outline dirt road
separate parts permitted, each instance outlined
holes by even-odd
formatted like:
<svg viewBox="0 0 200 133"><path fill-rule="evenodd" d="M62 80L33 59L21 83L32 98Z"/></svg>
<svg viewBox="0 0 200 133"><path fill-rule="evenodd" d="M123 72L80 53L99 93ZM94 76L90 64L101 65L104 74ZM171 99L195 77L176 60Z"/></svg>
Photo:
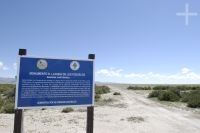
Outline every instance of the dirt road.
<svg viewBox="0 0 200 133"><path fill-rule="evenodd" d="M114 107L100 108L96 110L96 118L98 118L98 115L101 111L106 116L102 123L96 119L98 125L96 124L95 133L112 133L110 132L117 133L200 133L200 115L192 113L193 112L183 110L178 108L172 108L166 107L161 104L146 98L142 95L138 94L131 90L127 90L124 86L112 85L108 85L113 91L117 91L121 93L121 99L119 105L125 105L120 108L115 107L115 105L112 106ZM99 126L102 126L102 129L100 132L96 129L101 129ZM105 123L107 119L107 124Z"/></svg>

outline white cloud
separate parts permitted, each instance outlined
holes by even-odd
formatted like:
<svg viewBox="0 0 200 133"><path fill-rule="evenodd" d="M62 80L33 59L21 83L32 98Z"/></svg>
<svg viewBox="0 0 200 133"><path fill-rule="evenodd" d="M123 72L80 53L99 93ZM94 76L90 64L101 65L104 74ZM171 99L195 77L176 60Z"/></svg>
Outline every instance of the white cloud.
<svg viewBox="0 0 200 133"><path fill-rule="evenodd" d="M122 69L118 69L110 68L108 69L101 69L96 72L96 79L103 82L111 82L128 83L132 83L151 84L158 84L156 83L165 84L191 84L200 83L200 74L193 72L191 69L187 68L183 68L178 72L174 74L162 74L150 72L148 73L135 73L137 72L125 73Z"/></svg>
<svg viewBox="0 0 200 133"><path fill-rule="evenodd" d="M200 74L198 74L192 71L192 70L188 68L185 68L181 69L181 72L176 74L170 75L167 77L171 79L188 80L199 80L200 82Z"/></svg>
<svg viewBox="0 0 200 133"><path fill-rule="evenodd" d="M182 68L181 71L181 73L186 74L192 72L189 68Z"/></svg>
<svg viewBox="0 0 200 133"><path fill-rule="evenodd" d="M8 70L9 68L3 64L4 63L0 61L0 70Z"/></svg>
<svg viewBox="0 0 200 133"><path fill-rule="evenodd" d="M121 77L122 76L121 72L124 70L120 69L111 68L107 69L101 69L96 72L97 75L108 77Z"/></svg>
<svg viewBox="0 0 200 133"><path fill-rule="evenodd" d="M124 74L124 77L127 78L145 78L147 76L145 74L139 73L132 73L128 74Z"/></svg>

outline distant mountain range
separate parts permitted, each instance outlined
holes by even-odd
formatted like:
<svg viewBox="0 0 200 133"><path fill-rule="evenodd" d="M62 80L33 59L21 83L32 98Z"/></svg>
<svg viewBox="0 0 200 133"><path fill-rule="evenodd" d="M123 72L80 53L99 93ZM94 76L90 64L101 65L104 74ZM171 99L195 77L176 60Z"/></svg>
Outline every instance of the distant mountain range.
<svg viewBox="0 0 200 133"><path fill-rule="evenodd" d="M0 84L15 84L16 82L14 78L8 78L0 77Z"/></svg>

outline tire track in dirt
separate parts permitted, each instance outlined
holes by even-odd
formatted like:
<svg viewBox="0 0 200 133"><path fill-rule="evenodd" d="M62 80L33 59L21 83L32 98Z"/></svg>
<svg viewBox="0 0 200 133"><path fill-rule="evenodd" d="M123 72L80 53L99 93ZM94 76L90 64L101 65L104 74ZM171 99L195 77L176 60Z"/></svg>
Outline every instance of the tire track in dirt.
<svg viewBox="0 0 200 133"><path fill-rule="evenodd" d="M133 91L132 90L128 90L124 87L120 87L116 85L109 85L109 86L112 90L117 91L121 93L124 101L124 103L128 104L128 109L127 107L128 112L129 110L131 115L141 116L145 118L145 122L140 124L141 125L136 125L139 126L135 128L136 132L141 133L139 132L146 133L161 133L159 132L166 133L188 133L190 132L195 133L199 133L200 131L200 119L194 117L194 115L192 112L173 108L168 108L162 105L161 104L146 98L143 96L139 94L137 94Z"/></svg>

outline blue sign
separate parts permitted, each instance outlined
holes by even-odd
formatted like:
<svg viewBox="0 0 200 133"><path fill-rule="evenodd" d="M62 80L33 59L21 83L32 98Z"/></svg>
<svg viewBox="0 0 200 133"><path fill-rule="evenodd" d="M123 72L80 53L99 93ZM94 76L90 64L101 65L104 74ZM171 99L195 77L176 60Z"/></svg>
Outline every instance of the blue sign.
<svg viewBox="0 0 200 133"><path fill-rule="evenodd" d="M42 58L24 57L20 57L18 72L18 80L16 92L15 108L23 109L30 108L35 108L39 107L43 108L57 106L63 107L64 106L72 106L77 105L86 106L90 106L94 104L94 86L93 75L94 77L93 68L93 60L74 60L58 59Z"/></svg>

